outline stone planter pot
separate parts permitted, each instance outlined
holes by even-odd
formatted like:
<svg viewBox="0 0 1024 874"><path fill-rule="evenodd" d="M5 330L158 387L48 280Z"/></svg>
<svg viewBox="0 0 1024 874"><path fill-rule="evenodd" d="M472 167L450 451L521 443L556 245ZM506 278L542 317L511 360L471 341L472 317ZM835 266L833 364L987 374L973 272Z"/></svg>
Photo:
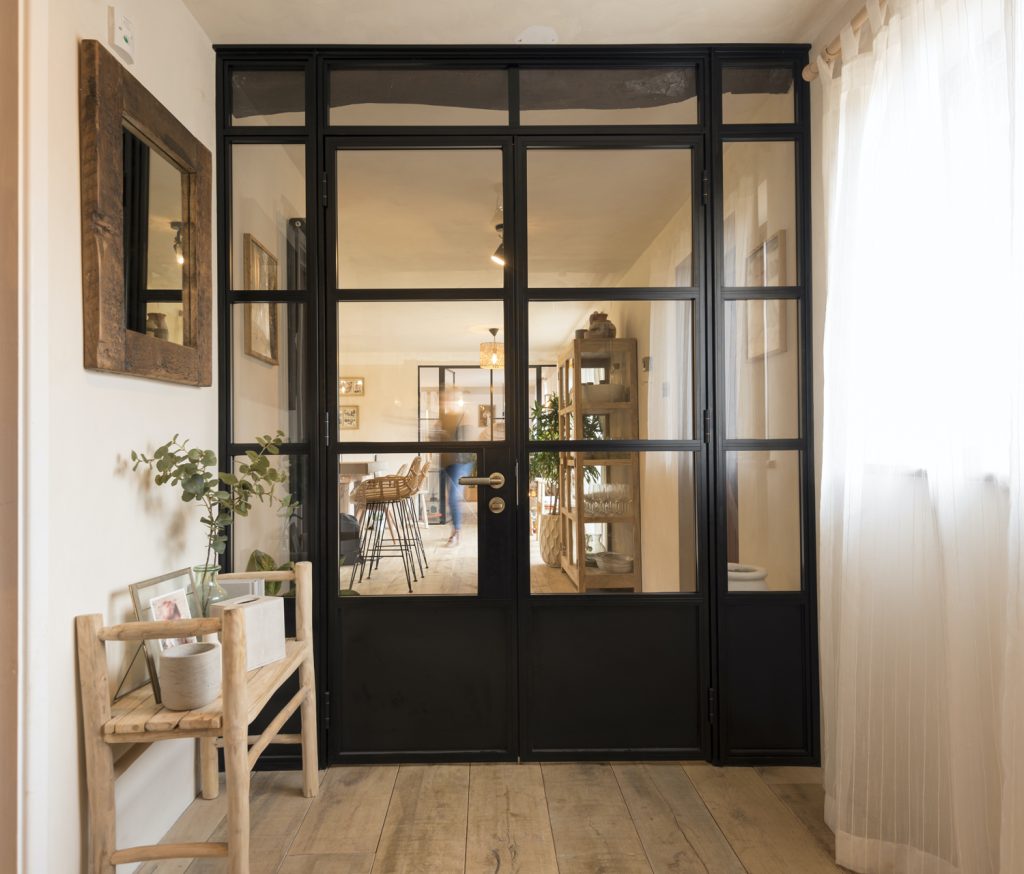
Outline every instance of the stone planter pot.
<svg viewBox="0 0 1024 874"><path fill-rule="evenodd" d="M177 711L192 710L209 704L220 694L222 678L221 667L221 648L218 642L201 642L177 645L166 650L160 656L159 678L162 704L168 709Z"/></svg>
<svg viewBox="0 0 1024 874"><path fill-rule="evenodd" d="M539 527L539 548L541 557L547 566L554 568L560 567L561 551L561 531L560 516L552 514L540 516Z"/></svg>

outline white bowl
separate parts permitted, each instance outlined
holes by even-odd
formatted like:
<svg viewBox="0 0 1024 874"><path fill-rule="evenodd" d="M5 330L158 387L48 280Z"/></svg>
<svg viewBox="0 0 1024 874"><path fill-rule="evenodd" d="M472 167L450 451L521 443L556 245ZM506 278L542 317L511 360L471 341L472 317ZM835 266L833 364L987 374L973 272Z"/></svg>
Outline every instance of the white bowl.
<svg viewBox="0 0 1024 874"><path fill-rule="evenodd" d="M606 552L597 555L596 558L597 565L600 570L611 573L629 573L633 571L634 561L632 557L610 552Z"/></svg>

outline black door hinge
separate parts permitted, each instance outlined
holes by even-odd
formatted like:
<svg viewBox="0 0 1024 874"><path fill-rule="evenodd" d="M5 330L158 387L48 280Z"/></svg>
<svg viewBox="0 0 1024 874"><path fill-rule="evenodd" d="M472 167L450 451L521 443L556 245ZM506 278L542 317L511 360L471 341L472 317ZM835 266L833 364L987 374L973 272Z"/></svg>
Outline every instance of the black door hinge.
<svg viewBox="0 0 1024 874"><path fill-rule="evenodd" d="M325 446L330 446L330 413L325 411L324 420L324 436Z"/></svg>
<svg viewBox="0 0 1024 874"><path fill-rule="evenodd" d="M330 691L324 691L323 696L323 707L322 716L325 730L330 728L331 715L330 706Z"/></svg>
<svg viewBox="0 0 1024 874"><path fill-rule="evenodd" d="M703 439L706 444L710 445L712 437L712 423L710 410L703 410Z"/></svg>
<svg viewBox="0 0 1024 874"><path fill-rule="evenodd" d="M705 204L709 203L710 195L710 175L708 171L704 171L702 177L702 195L703 203Z"/></svg>
<svg viewBox="0 0 1024 874"><path fill-rule="evenodd" d="M324 173L322 177L321 191L322 203L324 207L328 207L328 178L327 173Z"/></svg>
<svg viewBox="0 0 1024 874"><path fill-rule="evenodd" d="M717 716L717 709L716 690L713 688L709 688L708 693L708 717L710 723L715 723Z"/></svg>

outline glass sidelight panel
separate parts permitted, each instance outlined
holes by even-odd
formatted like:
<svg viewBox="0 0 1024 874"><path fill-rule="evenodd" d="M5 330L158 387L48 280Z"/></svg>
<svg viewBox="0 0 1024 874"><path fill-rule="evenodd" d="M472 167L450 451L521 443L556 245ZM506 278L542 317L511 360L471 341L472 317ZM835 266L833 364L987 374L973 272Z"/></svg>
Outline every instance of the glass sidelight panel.
<svg viewBox="0 0 1024 874"><path fill-rule="evenodd" d="M281 507L256 500L247 516L234 518L231 529L231 542L234 570L239 571L262 569L261 560L272 564L276 568L290 561L311 560L310 543L310 527L316 523L312 513L308 458L303 455L279 455L273 457L271 464L285 474L285 482L277 486L277 496L289 494L296 503L293 512L282 512ZM239 474L239 465L247 463L246 457L234 458L233 472Z"/></svg>
<svg viewBox="0 0 1024 874"><path fill-rule="evenodd" d="M335 69L330 72L329 91L329 124L333 126L350 125L372 126L377 125L508 125L508 72L503 69L378 69Z"/></svg>
<svg viewBox="0 0 1024 874"><path fill-rule="evenodd" d="M339 288L502 288L504 281L504 222L502 204L502 151L496 148L453 148L439 149L342 150L337 153L337 280Z"/></svg>
<svg viewBox="0 0 1024 874"><path fill-rule="evenodd" d="M301 144L261 144L233 144L231 154L231 288L237 290L272 291L305 289L306 265L306 237L305 226L306 204L305 146Z"/></svg>
<svg viewBox="0 0 1024 874"><path fill-rule="evenodd" d="M694 432L694 302L686 300L622 301L581 301L531 302L529 306L529 360L532 368L543 364L557 369L548 376L540 417L532 416L532 440L572 439L603 440L628 439L692 439Z"/></svg>
<svg viewBox="0 0 1024 874"><path fill-rule="evenodd" d="M796 241L796 232L795 143L784 142L727 142L723 144L723 278L725 287L775 287L795 285L799 282Z"/></svg>
<svg viewBox="0 0 1024 874"><path fill-rule="evenodd" d="M800 437L800 363L798 302L794 300L761 299L757 300L726 301L725 309L724 357L725 361L727 437L746 439L784 439Z"/></svg>
<svg viewBox="0 0 1024 874"><path fill-rule="evenodd" d="M722 67L722 115L724 124L746 124L791 123L795 120L795 92L794 73L792 65L729 64Z"/></svg>
<svg viewBox="0 0 1024 874"><path fill-rule="evenodd" d="M800 453L796 451L726 451L726 495L728 586L729 592L757 592L799 590L801 586Z"/></svg>
<svg viewBox="0 0 1024 874"><path fill-rule="evenodd" d="M308 403L305 375L307 358L305 308L303 304L258 302L233 304L231 308L232 338L231 394L233 415L232 438L234 442L251 443L256 436L284 431L286 442L301 442L306 440Z"/></svg>
<svg viewBox="0 0 1024 874"><path fill-rule="evenodd" d="M596 287L688 287L694 284L691 153L688 148L609 149L567 149L531 148L527 153L528 225L528 281L531 288Z"/></svg>
<svg viewBox="0 0 1024 874"><path fill-rule="evenodd" d="M535 452L530 455L529 477L531 592L537 594L616 592L647 593L697 591L696 493L694 455L689 452L656 451L652 452Z"/></svg>
<svg viewBox="0 0 1024 874"><path fill-rule="evenodd" d="M339 438L343 442L482 441L505 440L505 338L502 301L431 301L427 302L363 301L340 303L338 309Z"/></svg>
<svg viewBox="0 0 1024 874"><path fill-rule="evenodd" d="M235 70L231 76L231 125L236 126L305 126L305 73L301 70Z"/></svg>
<svg viewBox="0 0 1024 874"><path fill-rule="evenodd" d="M480 498L489 490L458 483L460 477L477 475L477 455L473 453L427 453L343 454L338 461L339 530L339 594L380 595L424 594L447 595L473 595L477 594Z"/></svg>
<svg viewBox="0 0 1024 874"><path fill-rule="evenodd" d="M696 67L683 67L584 69L522 69L519 74L520 122L524 125L623 125L698 124L698 104Z"/></svg>

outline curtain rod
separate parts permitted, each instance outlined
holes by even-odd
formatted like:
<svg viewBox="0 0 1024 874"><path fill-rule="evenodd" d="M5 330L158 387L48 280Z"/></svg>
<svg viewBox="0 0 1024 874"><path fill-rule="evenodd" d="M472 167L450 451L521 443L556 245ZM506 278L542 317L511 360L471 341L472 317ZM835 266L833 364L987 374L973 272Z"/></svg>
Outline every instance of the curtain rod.
<svg viewBox="0 0 1024 874"><path fill-rule="evenodd" d="M826 47L822 53L826 61L831 62L840 57L842 52L841 36L837 35ZM860 30L869 18L867 6L860 9L850 22L850 26L855 36L859 35ZM810 82L819 76L817 64L813 62L808 64L803 68L802 76L805 81ZM880 7L884 18L886 10L886 0L880 0Z"/></svg>

